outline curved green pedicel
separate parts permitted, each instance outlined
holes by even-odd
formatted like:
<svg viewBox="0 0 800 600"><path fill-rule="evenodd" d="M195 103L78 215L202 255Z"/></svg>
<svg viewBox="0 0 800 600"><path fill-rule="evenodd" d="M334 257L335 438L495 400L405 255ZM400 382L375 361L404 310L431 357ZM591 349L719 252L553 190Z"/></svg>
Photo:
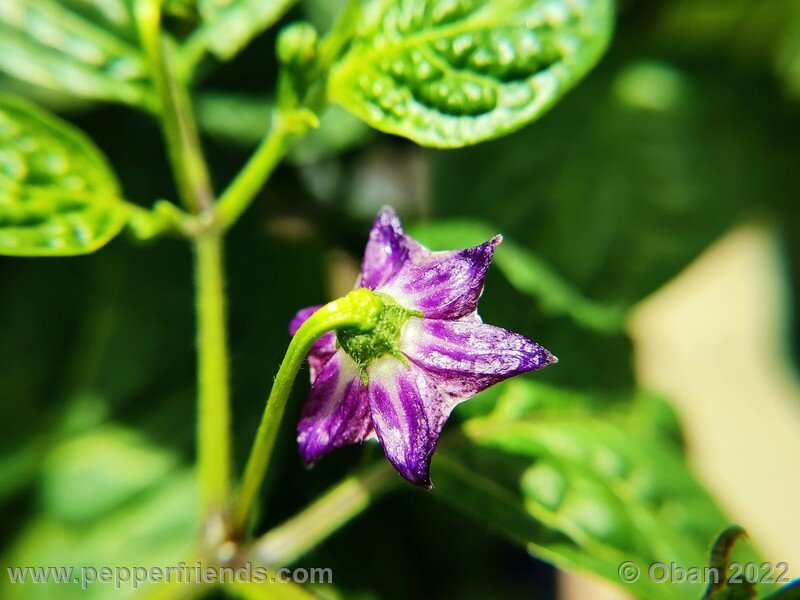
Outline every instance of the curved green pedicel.
<svg viewBox="0 0 800 600"><path fill-rule="evenodd" d="M409 318L413 316L423 317L420 311L408 309L400 305L392 298L384 293L372 292L379 297L383 305L374 328L368 331L364 331L351 327L343 328L336 331L337 344L358 364L363 384L368 384L367 367L376 360L388 354L405 362L405 358L399 349L399 345L402 328Z"/></svg>

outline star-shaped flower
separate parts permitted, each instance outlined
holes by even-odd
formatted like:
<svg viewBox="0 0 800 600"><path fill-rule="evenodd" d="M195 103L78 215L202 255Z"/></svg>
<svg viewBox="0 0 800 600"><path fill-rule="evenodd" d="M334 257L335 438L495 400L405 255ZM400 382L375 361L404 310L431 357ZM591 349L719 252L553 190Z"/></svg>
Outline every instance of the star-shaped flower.
<svg viewBox="0 0 800 600"><path fill-rule="evenodd" d="M411 483L430 488L429 465L443 427L454 407L490 386L512 376L539 369L557 361L546 349L520 335L482 322L477 313L477 303L482 291L485 277L500 235L474 248L441 252L430 252L404 232L392 208L382 209L372 228L356 286L377 292L385 306L373 331L342 330L326 334L315 343L309 354L312 387L297 429L301 456L310 465L335 448L377 437L389 461ZM290 324L291 335L320 307L316 306L300 310Z"/></svg>

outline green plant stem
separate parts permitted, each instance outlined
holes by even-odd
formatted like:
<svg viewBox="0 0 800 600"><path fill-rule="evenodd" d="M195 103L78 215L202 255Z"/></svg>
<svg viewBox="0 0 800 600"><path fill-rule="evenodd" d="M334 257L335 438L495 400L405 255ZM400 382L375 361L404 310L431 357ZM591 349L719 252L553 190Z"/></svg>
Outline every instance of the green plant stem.
<svg viewBox="0 0 800 600"><path fill-rule="evenodd" d="M290 147L292 141L307 131L308 127L316 127L319 123L317 116L325 106L324 82L331 65L352 36L362 4L357 0L352 0L337 20L331 31L320 43L317 63L309 77L318 82L313 92L302 98L295 97L286 73L279 75L278 107L273 112L270 129L248 162L220 197L215 209L215 223L224 230L234 224L245 211Z"/></svg>
<svg viewBox="0 0 800 600"><path fill-rule="evenodd" d="M297 515L262 536L254 545L253 550L258 560L270 565L283 566L292 563L340 528L347 522L368 508L377 498L390 490L402 481L387 461L380 461L347 478L330 489Z"/></svg>
<svg viewBox="0 0 800 600"><path fill-rule="evenodd" d="M327 304L316 312L301 326L292 339L274 381L246 466L241 485L233 507L233 525L235 533L241 533L245 530L252 507L265 476L287 400L298 371L313 343L321 336L330 331L345 327L356 327L365 331L374 327L383 306L378 296L366 289L360 288L349 293L344 297Z"/></svg>
<svg viewBox="0 0 800 600"><path fill-rule="evenodd" d="M197 319L198 385L198 455L201 503L201 514L204 519L206 540L216 541L222 535L230 492L230 430L227 344L222 239L220 235L208 230L196 237L194 246ZM134 6L138 31L149 63L154 85L159 95L161 123L178 190L185 205L195 212L207 211L213 204L213 193L186 88L173 74L170 62L173 53L168 40L161 32L161 0L137 0Z"/></svg>
<svg viewBox="0 0 800 600"><path fill-rule="evenodd" d="M254 153L240 172L221 196L215 208L216 222L221 228L226 229L235 223L244 212L250 204L288 150L291 136L293 130L286 116L277 109L273 114L270 129Z"/></svg>
<svg viewBox="0 0 800 600"><path fill-rule="evenodd" d="M174 112L174 117L168 120L169 125L165 128L165 135L168 141L170 159L174 167L182 200L187 208L196 212L202 212L211 208L214 196L207 168L202 153L197 127L188 104L188 94L182 86L170 78L171 85L166 89L171 107L169 110Z"/></svg>
<svg viewBox="0 0 800 600"><path fill-rule="evenodd" d="M229 500L230 480L230 460L231 456L226 318L223 246L221 235L205 235L195 240L195 268L197 311L198 388L198 457L201 500L204 515L222 518Z"/></svg>
<svg viewBox="0 0 800 600"><path fill-rule="evenodd" d="M208 210L213 204L213 192L207 167L203 156L196 123L189 101L185 84L175 76L172 64L173 49L161 31L161 13L159 0L138 0L135 5L138 28L143 47L147 55L154 85L159 98L162 129L181 200L188 209L198 212Z"/></svg>

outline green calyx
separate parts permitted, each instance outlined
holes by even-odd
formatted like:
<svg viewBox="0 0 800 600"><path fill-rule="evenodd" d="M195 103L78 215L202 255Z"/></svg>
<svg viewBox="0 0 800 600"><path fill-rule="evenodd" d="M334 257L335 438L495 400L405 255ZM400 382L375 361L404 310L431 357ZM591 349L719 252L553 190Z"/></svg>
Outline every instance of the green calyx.
<svg viewBox="0 0 800 600"><path fill-rule="evenodd" d="M378 292L373 293L380 298L383 305L374 327L368 331L363 331L353 327L342 328L336 331L337 344L356 362L361 373L362 380L365 384L369 381L366 368L377 359L386 355L392 355L405 363L405 359L399 348L400 338L403 326L410 317L414 316L423 317L422 312L408 309L400 305L388 295Z"/></svg>

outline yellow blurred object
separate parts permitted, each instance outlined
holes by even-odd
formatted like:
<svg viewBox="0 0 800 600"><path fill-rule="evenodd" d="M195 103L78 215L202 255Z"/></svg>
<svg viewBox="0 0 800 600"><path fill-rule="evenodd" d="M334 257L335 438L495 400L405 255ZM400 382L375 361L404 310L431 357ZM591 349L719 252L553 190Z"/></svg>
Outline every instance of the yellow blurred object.
<svg viewBox="0 0 800 600"><path fill-rule="evenodd" d="M789 563L791 578L800 575L800 489L796 463L800 455L800 383L790 363L784 338L788 306L783 267L773 232L766 227L751 225L735 230L710 248L680 275L636 307L628 326L635 346L636 373L640 386L669 396L684 426L690 462L700 478L730 517L745 528L766 561ZM597 598L623 600L631 597L621 588L614 588L600 580L579 574L559 573L560 597L566 599Z"/></svg>
<svg viewBox="0 0 800 600"><path fill-rule="evenodd" d="M624 591L621 587L617 587L606 581L596 577L575 572L570 574L561 570L558 574L558 583L559 597L565 600L584 600L588 598L595 600L632 600L632 596Z"/></svg>
<svg viewBox="0 0 800 600"><path fill-rule="evenodd" d="M636 307L629 324L636 351L636 373L641 386L665 394L672 400L686 431L690 461L701 479L730 517L748 530L752 541L768 561L790 563L790 576L800 576L800 488L796 465L800 454L800 386L788 358L785 336L787 316L787 292L781 260L774 235L768 228L752 225L735 230L708 250L680 276Z"/></svg>

